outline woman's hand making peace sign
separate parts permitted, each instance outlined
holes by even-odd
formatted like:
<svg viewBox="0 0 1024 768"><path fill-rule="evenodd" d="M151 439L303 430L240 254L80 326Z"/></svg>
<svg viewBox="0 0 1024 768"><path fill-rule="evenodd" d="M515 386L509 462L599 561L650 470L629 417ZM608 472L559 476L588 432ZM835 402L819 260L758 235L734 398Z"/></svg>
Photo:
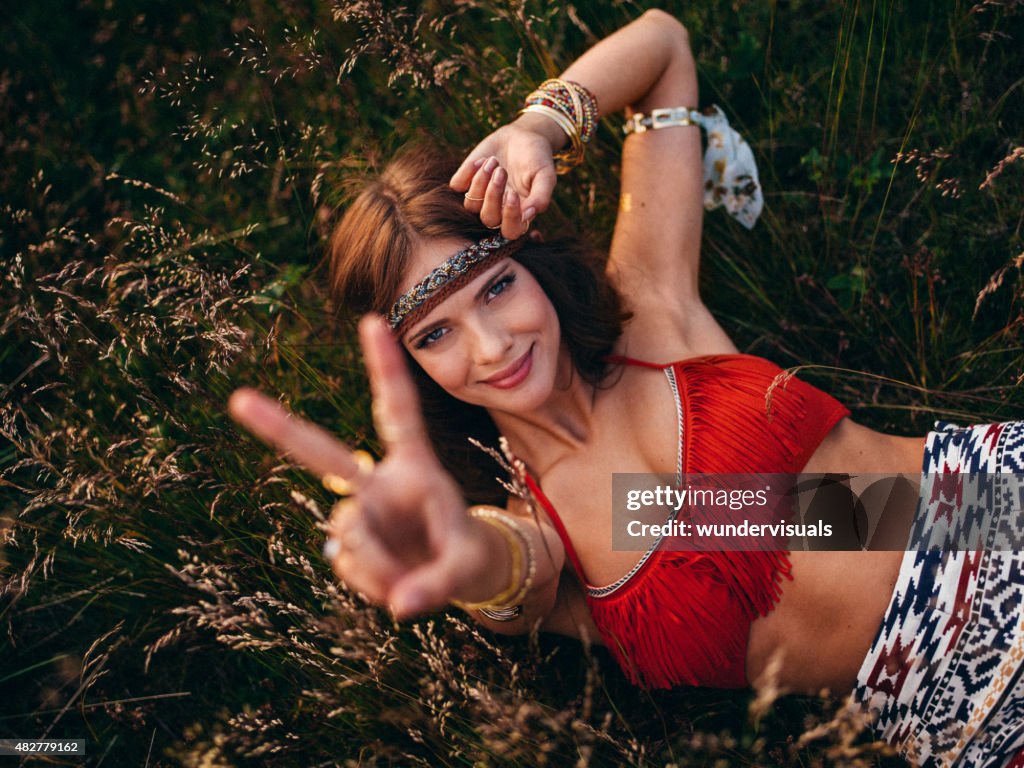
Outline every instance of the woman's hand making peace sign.
<svg viewBox="0 0 1024 768"><path fill-rule="evenodd" d="M339 475L354 486L354 496L335 505L329 525L329 540L339 544L326 549L335 572L347 585L375 602L389 605L397 617L441 607L454 597L474 599L482 573L494 567L486 538L466 513L466 506L455 480L442 468L427 437L415 385L390 330L381 317L364 317L358 331L372 388L374 425L386 449L384 459L370 470L362 469L352 450L318 425L293 416L275 400L246 387L233 392L228 405L231 417L260 438L283 452L318 476Z"/></svg>

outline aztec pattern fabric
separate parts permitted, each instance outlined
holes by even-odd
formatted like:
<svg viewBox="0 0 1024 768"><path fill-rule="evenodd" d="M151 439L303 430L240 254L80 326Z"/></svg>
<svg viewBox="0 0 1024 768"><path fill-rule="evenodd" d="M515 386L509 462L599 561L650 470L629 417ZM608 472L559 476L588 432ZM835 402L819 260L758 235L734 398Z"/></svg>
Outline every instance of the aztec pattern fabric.
<svg viewBox="0 0 1024 768"><path fill-rule="evenodd" d="M928 436L923 469L925 474L917 514L891 602L876 637L858 675L852 703L873 718L876 734L900 747L901 754L916 765L928 768L1004 768L1024 761L1024 484L1024 422L959 427L938 421ZM953 541L982 541L980 546L955 548Z"/></svg>

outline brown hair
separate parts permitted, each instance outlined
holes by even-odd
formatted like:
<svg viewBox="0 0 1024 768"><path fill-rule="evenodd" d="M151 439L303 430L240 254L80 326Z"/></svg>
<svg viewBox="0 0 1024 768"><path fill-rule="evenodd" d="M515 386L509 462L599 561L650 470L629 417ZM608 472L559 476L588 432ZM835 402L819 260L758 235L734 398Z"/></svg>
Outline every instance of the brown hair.
<svg viewBox="0 0 1024 768"><path fill-rule="evenodd" d="M329 294L338 320L372 311L384 314L398 297L400 282L419 239L447 238L476 241L493 234L476 215L465 210L462 196L447 185L459 164L453 155L432 145L416 144L399 153L378 177L370 181L350 204L331 235L329 245ZM511 257L530 271L554 305L575 371L590 385L600 386L612 368L606 361L629 316L622 308L620 297L604 275L600 259L576 239L562 239L546 242L529 240ZM467 441L471 436L490 446L497 443L498 432L486 409L459 401L442 390L410 357L409 362L420 394L423 412L434 447L444 466L458 479L468 500L477 503L503 503L506 492L495 482L496 467Z"/></svg>

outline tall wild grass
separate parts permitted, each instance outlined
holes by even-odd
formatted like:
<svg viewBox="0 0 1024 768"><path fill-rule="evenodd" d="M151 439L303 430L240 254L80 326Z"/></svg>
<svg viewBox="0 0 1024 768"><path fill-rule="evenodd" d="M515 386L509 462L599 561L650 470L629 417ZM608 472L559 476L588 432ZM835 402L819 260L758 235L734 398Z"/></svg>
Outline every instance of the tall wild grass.
<svg viewBox="0 0 1024 768"><path fill-rule="evenodd" d="M324 300L323 239L353 182L410 139L427 136L465 148L513 114L528 89L648 6L627 0L579 3L497 0L162 3L40 0L9 9L0 27L0 563L0 736L86 738L89 765L283 766L472 765L871 765L880 753L835 713L839 701L690 690L645 695L628 687L603 652L552 638L495 639L452 612L400 625L339 587L320 558L321 526L331 501L316 481L238 431L225 414L225 400L236 385L256 385L351 441L375 450L361 366L349 327L333 327ZM719 103L756 150L768 202L761 223L749 233L717 211L707 216L703 269L705 298L743 349L792 367L848 404L866 425L922 435L937 417L966 421L1021 418L1024 122L1024 5L1019 0L964 2L706 0L665 6L688 25L699 62L703 103ZM579 171L561 182L555 206L538 225L607 244L617 204L618 121L609 118Z"/></svg>

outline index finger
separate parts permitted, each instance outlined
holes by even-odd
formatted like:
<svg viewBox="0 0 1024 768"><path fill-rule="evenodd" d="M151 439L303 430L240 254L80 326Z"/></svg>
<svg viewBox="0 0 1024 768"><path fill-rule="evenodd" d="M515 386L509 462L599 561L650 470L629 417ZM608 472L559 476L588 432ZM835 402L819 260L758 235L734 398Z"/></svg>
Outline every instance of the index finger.
<svg viewBox="0 0 1024 768"><path fill-rule="evenodd" d="M378 315L366 315L359 322L359 334L373 398L373 414L376 431L388 450L400 445L430 446L420 410L418 392L407 366L401 349L383 318Z"/></svg>
<svg viewBox="0 0 1024 768"><path fill-rule="evenodd" d="M351 480L359 475L360 467L351 450L328 431L313 423L292 414L277 401L251 388L245 387L233 391L228 403L228 411L232 418L262 440L287 454L297 462L319 477L332 473Z"/></svg>

